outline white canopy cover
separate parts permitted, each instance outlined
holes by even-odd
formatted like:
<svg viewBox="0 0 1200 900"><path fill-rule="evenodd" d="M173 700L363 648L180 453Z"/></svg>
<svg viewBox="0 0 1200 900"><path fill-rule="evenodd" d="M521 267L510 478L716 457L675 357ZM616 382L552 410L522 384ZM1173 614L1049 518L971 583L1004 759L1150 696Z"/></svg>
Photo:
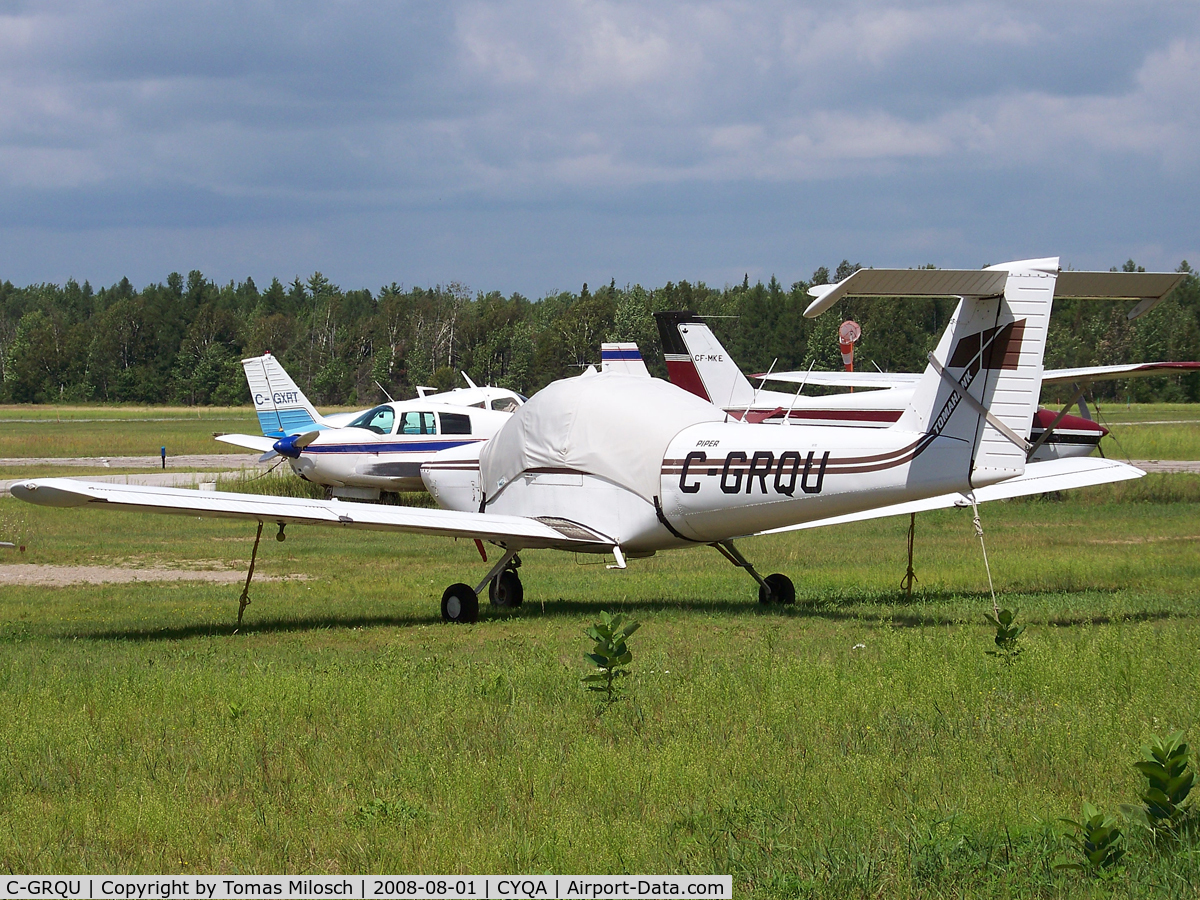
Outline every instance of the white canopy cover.
<svg viewBox="0 0 1200 900"><path fill-rule="evenodd" d="M662 458L671 440L688 425L726 419L724 411L688 392L662 380L613 372L596 373L592 369L580 376L551 383L518 409L483 449L480 456L482 483L489 498L525 471L541 469L568 469L601 476L652 502L659 489Z"/></svg>

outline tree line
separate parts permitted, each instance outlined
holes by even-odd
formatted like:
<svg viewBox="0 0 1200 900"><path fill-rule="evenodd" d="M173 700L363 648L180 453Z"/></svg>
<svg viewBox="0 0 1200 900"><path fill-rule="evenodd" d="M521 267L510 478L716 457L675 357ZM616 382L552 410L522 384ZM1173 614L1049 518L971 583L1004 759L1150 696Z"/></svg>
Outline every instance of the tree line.
<svg viewBox="0 0 1200 900"><path fill-rule="evenodd" d="M0 401L14 403L118 402L237 405L249 402L240 359L271 351L317 404L366 406L385 399L413 397L417 384L444 389L462 385L462 370L478 381L529 393L598 361L601 341L637 341L653 373L666 376L653 311L687 309L709 317L714 331L745 371L840 368L836 329L845 317L860 322L864 334L856 349L857 366L886 371L920 371L953 310L954 301L898 299L846 300L822 317L804 319L810 285L840 281L860 266L844 261L832 272L822 266L810 279L784 287L777 279L713 288L701 282L671 282L656 288L609 285L529 299L517 294L473 292L456 283L426 288L390 284L377 290L343 290L318 272L285 285L277 278L263 291L250 279L218 285L197 270L137 289L127 280L96 290L88 283L0 285ZM1051 321L1046 366L1061 367L1143 361L1200 359L1200 280L1185 261L1179 269L1191 276L1155 310L1132 323L1125 318L1129 303L1057 300ZM1143 401L1200 401L1200 375L1096 383L1096 396ZM1122 269L1141 270L1131 259Z"/></svg>

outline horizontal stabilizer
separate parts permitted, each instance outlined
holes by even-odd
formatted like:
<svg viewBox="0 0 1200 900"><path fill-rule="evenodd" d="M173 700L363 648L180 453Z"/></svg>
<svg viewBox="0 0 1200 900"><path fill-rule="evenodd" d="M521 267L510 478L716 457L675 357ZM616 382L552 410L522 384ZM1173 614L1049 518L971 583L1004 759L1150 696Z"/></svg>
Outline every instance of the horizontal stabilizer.
<svg viewBox="0 0 1200 900"><path fill-rule="evenodd" d="M1143 470L1121 462L1100 458L1087 457L1057 459L1028 463L1022 476L976 489L974 493L977 503L1079 488L1140 478L1146 474ZM922 500L902 503L857 513L833 517L766 531L761 534L772 534L929 511L946 508L970 506L970 498L962 493L950 493Z"/></svg>
<svg viewBox="0 0 1200 900"><path fill-rule="evenodd" d="M1055 294L1056 298L1097 299L1123 299L1140 301L1128 314L1128 319L1135 319L1154 308L1180 284L1186 279L1188 273L1116 272L1088 272L1064 271L1059 274Z"/></svg>
<svg viewBox="0 0 1200 900"><path fill-rule="evenodd" d="M991 267L983 270L927 269L860 269L836 285L820 285L810 288L808 293L816 298L805 311L805 317L815 317L844 297L910 297L991 296L1003 293L1006 280L1006 270ZM1123 299L1140 301L1128 314L1128 319L1135 319L1154 308L1187 278L1187 273L1115 272L1092 272L1064 271L1058 273L1055 291L1055 298L1096 299Z"/></svg>
<svg viewBox="0 0 1200 900"><path fill-rule="evenodd" d="M262 453L273 451L275 439L263 436L240 434L221 434L214 438L218 441Z"/></svg>
<svg viewBox="0 0 1200 900"><path fill-rule="evenodd" d="M504 543L510 548L585 550L607 549L616 543L579 524L563 519L542 519L516 516L338 501L326 501L236 493L94 482L62 478L43 478L14 483L9 490L15 498L38 505L54 507L81 507L254 520L284 524L310 524L477 539Z"/></svg>
<svg viewBox="0 0 1200 900"><path fill-rule="evenodd" d="M813 317L823 312L844 297L938 297L971 296L986 297L1003 294L1008 275L1007 269L971 270L938 269L860 269L836 285L821 285L809 289L809 294L817 298L804 312L805 317Z"/></svg>

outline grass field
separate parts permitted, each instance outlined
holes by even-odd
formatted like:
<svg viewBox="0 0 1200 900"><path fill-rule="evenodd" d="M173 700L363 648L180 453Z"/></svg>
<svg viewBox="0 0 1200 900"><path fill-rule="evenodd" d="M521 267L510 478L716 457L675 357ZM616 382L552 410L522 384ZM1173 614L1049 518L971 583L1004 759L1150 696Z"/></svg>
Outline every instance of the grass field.
<svg viewBox="0 0 1200 900"><path fill-rule="evenodd" d="M503 614L486 607L477 626L443 626L436 603L447 583L479 579L485 570L472 543L293 527L282 545L264 534L256 579L242 632L233 634L239 586L186 582L0 588L0 821L0 868L17 873L286 872L732 873L737 896L1198 896L1200 849L1191 839L1156 847L1129 827L1127 865L1105 880L1052 870L1066 853L1059 817L1077 817L1084 799L1110 812L1135 801L1142 780L1131 766L1147 737L1181 729L1200 742L1200 477L1176 475L981 508L989 556L1002 605L1019 606L1026 651L1010 669L991 657L990 595L969 512L950 510L918 517L915 593L901 595L907 521L891 520L745 541L741 548L765 571L787 571L798 585L795 609L760 608L751 581L710 550L661 554L620 573L549 551L524 555L525 606ZM0 539L22 542L27 552L0 551L3 563L244 569L254 536L252 524L39 508L1 499ZM107 446L135 418L194 453L213 431L252 429L249 410L77 410L60 455L146 454ZM623 698L607 710L582 690L584 628L607 609L642 621ZM1187 407L1132 407L1120 438L1138 442L1151 421L1200 421ZM0 410L0 456L22 455L3 444L28 408ZM1193 460L1199 425L1185 424L1173 440ZM31 434L67 411L45 407Z"/></svg>
<svg viewBox="0 0 1200 900"><path fill-rule="evenodd" d="M917 589L910 601L895 589L904 570L904 521L889 521L747 541L743 547L764 569L791 572L798 585L796 609L760 609L750 581L709 550L663 554L619 574L551 552L525 555L526 605L463 628L441 625L436 602L446 583L477 578L484 568L471 544L295 527L284 544L264 540L258 572L308 578L255 583L243 633L231 635L238 588L190 583L0 589L0 715L11 726L0 751L0 867L15 872L731 872L738 896L1197 895L1200 860L1192 844L1158 849L1134 836L1127 867L1106 882L1051 870L1063 853L1057 818L1077 815L1083 799L1110 811L1137 798L1136 747L1152 733L1195 728L1200 709L1199 478L1151 475L1133 495L1125 485L1061 499L993 504L982 509L989 554L1003 604L1020 606L1028 651L1009 669L983 654L992 644L981 614L991 607L977 541L964 511L922 515L917 529ZM254 533L249 524L33 508L3 500L0 527L26 541L22 563L210 566L245 565ZM583 629L603 609L624 611L642 622L624 698L606 711L581 689Z"/></svg>

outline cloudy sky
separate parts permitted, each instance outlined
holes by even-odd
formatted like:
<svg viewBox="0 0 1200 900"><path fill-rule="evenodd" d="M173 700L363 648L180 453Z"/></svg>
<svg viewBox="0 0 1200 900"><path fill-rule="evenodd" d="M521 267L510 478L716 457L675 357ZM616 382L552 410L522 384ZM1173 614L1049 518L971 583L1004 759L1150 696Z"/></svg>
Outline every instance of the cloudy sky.
<svg viewBox="0 0 1200 900"><path fill-rule="evenodd" d="M197 268L218 281L325 274L344 288L449 283L532 296L610 281L654 285L685 278L717 285L775 275L788 284L844 257L874 266L977 266L1014 258L1055 255L1077 268L1105 268L1131 257L1156 270L1200 261L1200 5L1189 0L916 3L742 2L255 2L0 2L0 281L111 284L126 274L138 285Z"/></svg>

